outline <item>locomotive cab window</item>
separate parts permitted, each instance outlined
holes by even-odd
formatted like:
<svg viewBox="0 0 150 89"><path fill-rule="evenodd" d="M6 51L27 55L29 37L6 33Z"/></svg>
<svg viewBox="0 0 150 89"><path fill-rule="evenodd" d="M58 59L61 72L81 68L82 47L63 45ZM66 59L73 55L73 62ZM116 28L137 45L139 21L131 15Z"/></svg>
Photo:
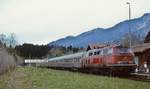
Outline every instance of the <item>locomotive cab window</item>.
<svg viewBox="0 0 150 89"><path fill-rule="evenodd" d="M101 55L101 51L99 51L101 50L97 51L97 55Z"/></svg>
<svg viewBox="0 0 150 89"><path fill-rule="evenodd" d="M104 49L103 51L103 55L107 55L108 53L108 49Z"/></svg>
<svg viewBox="0 0 150 89"><path fill-rule="evenodd" d="M75 58L74 61L75 62L79 62L79 58Z"/></svg>
<svg viewBox="0 0 150 89"><path fill-rule="evenodd" d="M97 55L97 52L94 52L94 55Z"/></svg>
<svg viewBox="0 0 150 89"><path fill-rule="evenodd" d="M108 54L112 54L113 51L111 47L109 50L108 48Z"/></svg>
<svg viewBox="0 0 150 89"><path fill-rule="evenodd" d="M129 48L125 48L119 47L121 48L117 47L119 48L115 48L115 54L123 54L132 53L131 49Z"/></svg>
<svg viewBox="0 0 150 89"><path fill-rule="evenodd" d="M93 55L92 51L90 54L89 52L89 56L92 56Z"/></svg>

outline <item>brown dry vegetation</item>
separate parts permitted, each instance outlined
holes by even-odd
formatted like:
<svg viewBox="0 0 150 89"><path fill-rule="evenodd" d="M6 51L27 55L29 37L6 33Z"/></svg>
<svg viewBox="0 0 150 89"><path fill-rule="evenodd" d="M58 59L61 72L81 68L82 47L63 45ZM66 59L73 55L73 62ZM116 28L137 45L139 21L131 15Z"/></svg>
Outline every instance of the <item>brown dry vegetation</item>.
<svg viewBox="0 0 150 89"><path fill-rule="evenodd" d="M5 50L7 49L1 48L0 49L0 74L5 73L3 72L9 71L15 68L16 63L14 57Z"/></svg>

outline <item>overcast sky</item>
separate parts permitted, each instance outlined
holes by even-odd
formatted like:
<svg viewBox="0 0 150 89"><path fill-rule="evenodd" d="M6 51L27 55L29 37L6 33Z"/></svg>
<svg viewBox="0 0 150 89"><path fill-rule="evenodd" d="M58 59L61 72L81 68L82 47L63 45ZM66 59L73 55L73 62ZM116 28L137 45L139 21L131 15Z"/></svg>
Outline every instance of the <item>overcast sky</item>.
<svg viewBox="0 0 150 89"><path fill-rule="evenodd" d="M51 41L70 35L77 35L83 32L88 31L94 28L100 27L103 28L107 28L111 27L117 23L118 23L127 19L128 19L128 6L125 2L129 1L131 2L132 14L132 18L136 18L141 16L145 13L150 13L150 0L0 0L0 32L3 33L15 33L17 36L19 43L23 43L25 42L37 44L46 44Z"/></svg>

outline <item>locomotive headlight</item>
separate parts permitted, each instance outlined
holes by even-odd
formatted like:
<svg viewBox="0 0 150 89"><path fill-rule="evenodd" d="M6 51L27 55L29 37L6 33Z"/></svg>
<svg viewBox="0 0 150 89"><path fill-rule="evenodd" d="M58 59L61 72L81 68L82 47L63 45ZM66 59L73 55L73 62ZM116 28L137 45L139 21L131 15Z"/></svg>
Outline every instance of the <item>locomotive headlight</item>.
<svg viewBox="0 0 150 89"><path fill-rule="evenodd" d="M121 64L122 62L123 61L118 61L117 64Z"/></svg>
<svg viewBox="0 0 150 89"><path fill-rule="evenodd" d="M133 62L134 61L129 61L129 64L132 64Z"/></svg>
<svg viewBox="0 0 150 89"><path fill-rule="evenodd" d="M121 64L128 64L128 61L119 61L116 63Z"/></svg>

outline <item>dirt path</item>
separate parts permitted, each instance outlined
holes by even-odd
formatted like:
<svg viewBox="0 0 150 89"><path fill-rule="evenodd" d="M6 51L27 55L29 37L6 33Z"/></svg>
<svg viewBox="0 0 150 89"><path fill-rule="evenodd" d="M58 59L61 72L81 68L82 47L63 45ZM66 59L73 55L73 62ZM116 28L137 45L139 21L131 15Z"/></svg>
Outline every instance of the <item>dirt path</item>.
<svg viewBox="0 0 150 89"><path fill-rule="evenodd" d="M14 71L11 75L10 81L8 82L7 87L6 89L32 89L32 82L30 80L30 76L19 68L18 68L15 70Z"/></svg>

